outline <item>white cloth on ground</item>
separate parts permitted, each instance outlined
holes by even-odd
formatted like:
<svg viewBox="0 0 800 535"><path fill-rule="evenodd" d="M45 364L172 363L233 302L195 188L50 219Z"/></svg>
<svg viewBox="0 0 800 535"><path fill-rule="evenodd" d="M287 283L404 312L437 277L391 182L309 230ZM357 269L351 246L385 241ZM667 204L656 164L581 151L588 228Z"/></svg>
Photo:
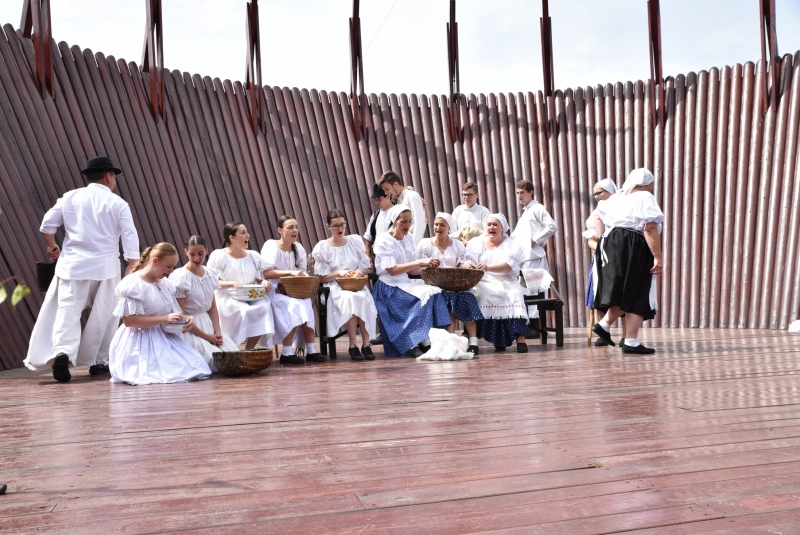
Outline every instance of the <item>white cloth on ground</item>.
<svg viewBox="0 0 800 535"><path fill-rule="evenodd" d="M120 276L118 272L116 276L102 281L61 279L57 276L52 279L31 335L27 356L24 362L25 366L33 370L51 365L55 356L62 352L68 355L72 366L81 366L107 362L110 343L120 321L112 313L116 302L115 289L120 280ZM91 311L83 330L81 330L81 316L84 309L90 307Z"/></svg>
<svg viewBox="0 0 800 535"><path fill-rule="evenodd" d="M431 258L440 260L440 267L456 267L466 261L466 247L463 243L456 239L451 239L452 243L443 253L437 246L432 243L432 238L424 238L416 245L416 252L417 258Z"/></svg>
<svg viewBox="0 0 800 535"><path fill-rule="evenodd" d="M523 256L522 250L513 238L506 238L497 248L490 250L486 248L487 238L482 237L469 242L466 253L467 260L477 264L483 263L487 265L502 263L508 264L512 270L502 273L498 273L486 271L481 280L471 291L475 294L483 316L487 319L501 319L524 318L528 317L521 286L519 282L520 263Z"/></svg>
<svg viewBox="0 0 800 535"><path fill-rule="evenodd" d="M184 312L193 317L196 325L203 333L214 334L214 327L209 312L215 297L215 291L220 288L217 272L211 268L204 268L203 276L197 276L183 266L170 274L169 278L176 286L175 299L185 299L184 306ZM213 372L217 371L213 361L213 353L224 351L238 351L238 345L226 334L222 335L223 341L221 346L217 346L190 332L181 334L184 340L202 355Z"/></svg>
<svg viewBox="0 0 800 535"><path fill-rule="evenodd" d="M355 316L363 320L369 339L377 335L377 311L371 294L367 286L356 292L343 290L335 280L325 284L330 290L330 298L326 304L327 310L327 328L328 336L332 336L339 332L351 317ZM363 242L358 235L349 235L347 239L347 243L342 246L334 246L326 240L320 241L311 252L315 262L315 275L324 276L339 270L354 271L358 269L370 269L371 265Z"/></svg>
<svg viewBox="0 0 800 535"><path fill-rule="evenodd" d="M547 257L544 246L549 238L557 232L557 225L543 205L534 199L525 207L515 228L511 235L516 238L523 253L523 261ZM539 267L527 263L525 267Z"/></svg>
<svg viewBox="0 0 800 535"><path fill-rule="evenodd" d="M409 234L413 236L415 245L423 238L427 227L427 219L421 196L415 191L404 189L403 193L397 198L397 203L402 204L411 209L413 219L411 228Z"/></svg>
<svg viewBox="0 0 800 535"><path fill-rule="evenodd" d="M276 292L279 279L271 279L272 287L269 294L273 309L273 316L275 324L275 343L283 343L283 341L294 328L306 324L310 329L315 329L315 318L311 299L295 299ZM276 240L269 240L262 246L261 255L267 270L307 270L307 252L299 242L295 242L296 254L291 250L287 252L280 249ZM296 330L293 342L295 348L299 347L303 336L300 329ZM307 340L304 342L313 342L313 340Z"/></svg>
<svg viewBox="0 0 800 535"><path fill-rule="evenodd" d="M440 361L469 360L473 359L475 355L467 351L469 343L467 339L462 336L449 332L443 329L432 328L429 333L429 338L431 342L431 348L421 356L417 357L417 361Z"/></svg>
<svg viewBox="0 0 800 535"><path fill-rule="evenodd" d="M271 348L275 328L271 303L268 295L258 301L248 302L238 301L231 296L228 288L220 288L214 291L222 332L228 335L234 343L241 344L251 337L260 336L260 344ZM257 252L248 250L245 257L236 259L229 256L221 248L212 252L208 261L208 267L217 272L220 281L234 281L244 284L255 284L263 279L263 272L266 268L263 259Z"/></svg>
<svg viewBox="0 0 800 535"><path fill-rule="evenodd" d="M212 373L203 356L193 348L178 334L169 334L163 331L160 325L145 328L127 327L123 323L116 332L110 346L109 361L112 382L123 382L135 385L182 382L191 380L208 378ZM175 285L166 278L154 284L143 280L138 271L123 278L115 290L118 300L113 314L120 319L130 315L147 316L162 316L182 311L175 298Z"/></svg>
<svg viewBox="0 0 800 535"><path fill-rule="evenodd" d="M72 190L64 194L44 216L40 229L42 233L55 234L59 226L64 226L65 237L54 275L62 279L79 280L108 280L120 275L119 245L121 238L125 259L134 260L140 258L138 237L128 203L115 194L107 187L98 183L90 183L86 187Z"/></svg>
<svg viewBox="0 0 800 535"><path fill-rule="evenodd" d="M419 279L409 279L407 274L392 275L386 270L400 264L410 263L418 259L413 238L409 232L402 240L398 240L388 232L376 240L374 248L375 254L375 263L376 271L381 281L388 285L396 287L420 299L421 305L425 306L430 296L441 293L441 289L433 286L429 286Z"/></svg>

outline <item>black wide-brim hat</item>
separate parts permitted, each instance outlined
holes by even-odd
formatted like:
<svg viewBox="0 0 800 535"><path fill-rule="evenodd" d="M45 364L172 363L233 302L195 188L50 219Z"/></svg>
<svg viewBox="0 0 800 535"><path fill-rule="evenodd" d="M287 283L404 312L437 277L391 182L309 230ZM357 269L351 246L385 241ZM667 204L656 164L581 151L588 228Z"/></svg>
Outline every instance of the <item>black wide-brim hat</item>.
<svg viewBox="0 0 800 535"><path fill-rule="evenodd" d="M112 171L118 175L122 173L121 169L115 167L110 159L104 156L98 156L87 161L86 168L80 172L84 175L87 175L98 172L108 172Z"/></svg>
<svg viewBox="0 0 800 535"><path fill-rule="evenodd" d="M372 199L375 199L386 196L386 194L379 184L374 184L373 187L373 193L371 196Z"/></svg>

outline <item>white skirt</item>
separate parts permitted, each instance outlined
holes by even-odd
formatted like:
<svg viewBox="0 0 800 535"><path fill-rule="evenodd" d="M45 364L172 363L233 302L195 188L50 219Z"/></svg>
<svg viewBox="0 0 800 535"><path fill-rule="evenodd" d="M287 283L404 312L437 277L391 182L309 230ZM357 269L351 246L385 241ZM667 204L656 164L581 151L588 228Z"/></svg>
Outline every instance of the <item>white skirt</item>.
<svg viewBox="0 0 800 535"><path fill-rule="evenodd" d="M199 353L203 356L212 372L218 372L214 364L213 353L224 351L237 351L240 347L228 336L223 333L223 341L222 346L216 346L194 334L190 333L182 333L182 338ZM213 324L208 313L204 313L190 314L194 319L196 325L203 331L207 333L213 333Z"/></svg>
<svg viewBox="0 0 800 535"><path fill-rule="evenodd" d="M277 283L273 283L273 287L270 291L269 296L272 306L275 327L274 338L276 344L282 344L283 341L294 328L304 324L313 329L315 328L315 318L312 303L310 298L302 299L291 298L285 295L277 293L276 289ZM296 348L300 337L300 333L296 331L293 344ZM314 340L307 340L307 344Z"/></svg>
<svg viewBox="0 0 800 535"><path fill-rule="evenodd" d="M227 335L235 344L241 344L249 338L257 336L261 337L260 343L269 348L272 344L272 338L275 333L275 325L273 318L272 306L269 298L265 297L257 301L249 302L239 301L230 296L227 288L214 292L223 335Z"/></svg>
<svg viewBox="0 0 800 535"><path fill-rule="evenodd" d="M338 283L334 282L329 285L330 291L330 297L327 305L327 328L328 336L335 336L353 315L364 321L367 334L370 339L375 337L377 333L377 311L371 294L366 287L356 292L342 290Z"/></svg>
<svg viewBox="0 0 800 535"><path fill-rule="evenodd" d="M111 343L109 357L109 366L113 382L121 382L137 385L173 383L208 378L212 374L203 356L184 341L180 334L167 334L158 326L146 328L129 328L123 324L117 331Z"/></svg>

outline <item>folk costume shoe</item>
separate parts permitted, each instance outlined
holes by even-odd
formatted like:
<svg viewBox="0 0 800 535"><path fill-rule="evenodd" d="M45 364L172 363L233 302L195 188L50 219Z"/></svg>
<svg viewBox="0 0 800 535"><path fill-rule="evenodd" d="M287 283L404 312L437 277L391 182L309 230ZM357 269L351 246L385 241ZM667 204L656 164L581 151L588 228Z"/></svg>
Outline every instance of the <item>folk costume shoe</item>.
<svg viewBox="0 0 800 535"><path fill-rule="evenodd" d="M89 366L89 375L99 375L111 373L109 367L107 363L97 363Z"/></svg>
<svg viewBox="0 0 800 535"><path fill-rule="evenodd" d="M364 346L361 348L361 352L364 358L364 360L371 361L375 360L375 356L370 346Z"/></svg>
<svg viewBox="0 0 800 535"><path fill-rule="evenodd" d="M528 348L527 343L522 342L518 342L517 345L517 352L520 353L526 353L528 352Z"/></svg>
<svg viewBox="0 0 800 535"><path fill-rule="evenodd" d="M640 344L636 346L631 346L624 344L622 346L622 352L626 354L654 354L656 351L652 348L648 348Z"/></svg>
<svg viewBox="0 0 800 535"><path fill-rule="evenodd" d="M599 323L595 323L592 328L592 331L596 334L610 346L616 346L615 342L613 341L609 332L602 328L602 327Z"/></svg>
<svg viewBox="0 0 800 535"><path fill-rule="evenodd" d="M70 361L68 356L64 353L59 353L55 358L52 368L53 376L56 381L64 383L70 381L71 375L69 368Z"/></svg>
<svg viewBox="0 0 800 535"><path fill-rule="evenodd" d="M467 350L467 352L472 353L472 354L477 356L479 353L479 347L476 345L470 345Z"/></svg>
<svg viewBox="0 0 800 535"><path fill-rule="evenodd" d="M318 363L325 362L325 357L319 353L317 352L315 353L311 353L306 356L306 362L311 362Z"/></svg>
<svg viewBox="0 0 800 535"><path fill-rule="evenodd" d="M364 361L365 359L364 355L359 351L358 347L354 346L354 347L349 348L348 352L350 356L353 361Z"/></svg>
<svg viewBox="0 0 800 535"><path fill-rule="evenodd" d="M293 354L291 355L281 355L279 361L281 365L301 365L305 362L303 358Z"/></svg>

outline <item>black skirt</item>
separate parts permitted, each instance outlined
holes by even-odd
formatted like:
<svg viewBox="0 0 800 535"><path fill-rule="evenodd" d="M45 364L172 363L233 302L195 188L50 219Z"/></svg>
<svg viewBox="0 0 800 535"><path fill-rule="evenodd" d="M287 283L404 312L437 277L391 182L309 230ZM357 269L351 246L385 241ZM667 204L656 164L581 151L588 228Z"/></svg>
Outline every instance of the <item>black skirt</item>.
<svg viewBox="0 0 800 535"><path fill-rule="evenodd" d="M652 280L651 270L654 262L654 258L643 234L630 229L614 228L601 242L596 251L596 261L601 268L598 279L598 288L595 301L595 308L618 306L622 311L640 315L646 320L655 318L655 311L651 307L649 298ZM603 251L607 259L607 263L603 265Z"/></svg>

